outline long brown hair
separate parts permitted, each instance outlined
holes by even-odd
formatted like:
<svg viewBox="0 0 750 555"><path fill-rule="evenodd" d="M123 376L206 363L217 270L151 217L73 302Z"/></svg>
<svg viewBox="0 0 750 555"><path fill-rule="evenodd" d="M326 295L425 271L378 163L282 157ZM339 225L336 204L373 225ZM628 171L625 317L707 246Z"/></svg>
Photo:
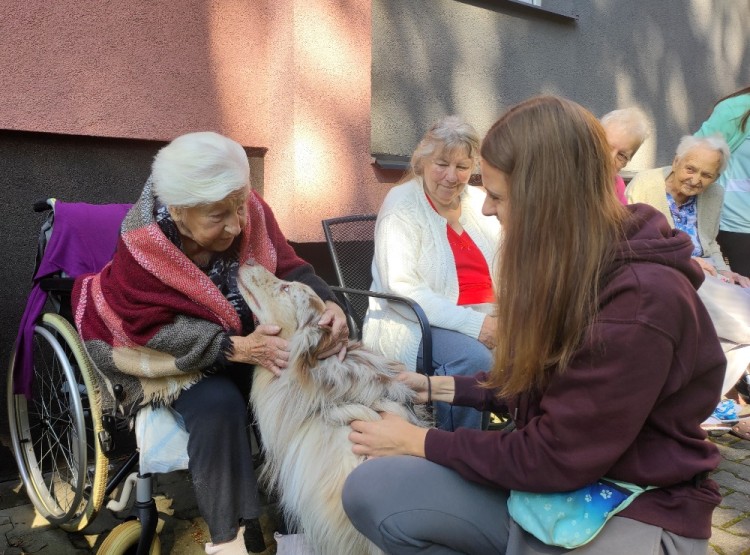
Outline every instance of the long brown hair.
<svg viewBox="0 0 750 555"><path fill-rule="evenodd" d="M481 154L484 161L507 175L509 184L509 215L503 223L503 237L496 274L498 287L498 328L494 367L487 385L501 388L501 395L511 395L545 386L551 372L563 372L583 340L598 311L598 296L604 271L613 258L615 246L622 234L622 223L627 213L616 198L611 157L603 128L593 115L574 102L553 95L531 98L513 107L492 126L482 143Z"/></svg>
<svg viewBox="0 0 750 555"><path fill-rule="evenodd" d="M732 93L720 99L716 102L715 106L721 102L728 99L746 94L750 94L750 86L747 86ZM748 119L750 119L750 108L745 113L740 119L739 129L744 133L746 130Z"/></svg>

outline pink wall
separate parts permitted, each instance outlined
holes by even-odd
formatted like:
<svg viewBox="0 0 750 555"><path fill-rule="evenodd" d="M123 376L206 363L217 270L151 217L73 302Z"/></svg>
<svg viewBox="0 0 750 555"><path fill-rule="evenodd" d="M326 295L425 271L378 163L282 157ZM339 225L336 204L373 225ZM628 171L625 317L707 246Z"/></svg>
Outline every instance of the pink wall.
<svg viewBox="0 0 750 555"><path fill-rule="evenodd" d="M248 147L266 147L264 194L273 207L289 239L296 241L321 241L320 219L350 213L376 211L386 191L370 162L371 0L263 0L177 1L166 3L104 1L82 4L73 0L51 2L29 0L7 6L0 28L0 67L6 68L0 94L0 128L80 135L165 140L191 130L208 129L225 133Z"/></svg>

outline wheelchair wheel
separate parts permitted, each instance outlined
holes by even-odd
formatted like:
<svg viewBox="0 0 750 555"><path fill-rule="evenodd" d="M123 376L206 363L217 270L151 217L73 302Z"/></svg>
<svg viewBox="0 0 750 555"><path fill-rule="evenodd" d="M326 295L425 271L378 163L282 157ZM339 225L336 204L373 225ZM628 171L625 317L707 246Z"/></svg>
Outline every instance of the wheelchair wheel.
<svg viewBox="0 0 750 555"><path fill-rule="evenodd" d="M129 520L115 527L109 534L102 543L96 555L133 555L136 553L141 531L141 523L137 520ZM160 555L161 551L161 547L158 534L155 534L149 551L149 555Z"/></svg>
<svg viewBox="0 0 750 555"><path fill-rule="evenodd" d="M12 364L8 376L8 409L13 451L27 494L40 515L50 522L68 531L80 531L91 522L102 505L106 486L108 461L99 444L98 434L102 429L100 408L96 398L95 380L92 367L76 332L69 322L59 315L46 312L34 331L33 346L34 383L31 398L14 394Z"/></svg>

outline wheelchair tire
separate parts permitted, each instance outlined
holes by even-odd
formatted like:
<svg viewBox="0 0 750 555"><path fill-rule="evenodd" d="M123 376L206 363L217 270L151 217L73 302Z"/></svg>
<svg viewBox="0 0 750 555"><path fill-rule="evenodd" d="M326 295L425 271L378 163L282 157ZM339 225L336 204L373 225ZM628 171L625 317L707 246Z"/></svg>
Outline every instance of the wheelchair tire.
<svg viewBox="0 0 750 555"><path fill-rule="evenodd" d="M141 523L137 520L129 520L115 527L107 536L102 543L96 555L133 555L136 553L141 531ZM156 532L150 546L149 555L160 555L161 551L161 546L158 534Z"/></svg>
<svg viewBox="0 0 750 555"><path fill-rule="evenodd" d="M40 515L51 523L69 531L80 531L92 521L103 503L107 479L108 461L99 444L98 435L102 428L94 371L77 333L68 321L58 314L45 313L34 331L33 350L34 383L31 398L14 394L12 364L8 376L8 412L14 456L28 496Z"/></svg>

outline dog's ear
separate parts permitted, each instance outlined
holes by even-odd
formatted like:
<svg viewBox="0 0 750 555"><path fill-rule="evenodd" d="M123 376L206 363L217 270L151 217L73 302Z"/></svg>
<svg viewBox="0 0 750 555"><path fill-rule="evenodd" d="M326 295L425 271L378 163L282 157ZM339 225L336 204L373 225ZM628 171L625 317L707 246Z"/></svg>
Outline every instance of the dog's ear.
<svg viewBox="0 0 750 555"><path fill-rule="evenodd" d="M317 324L320 319L320 315L317 311L308 315L306 321L300 323L300 327L294 335L291 341L291 353L290 358L292 363L299 366L302 370L307 370L317 365L319 355L329 349L333 344L332 334L330 328L322 327Z"/></svg>

